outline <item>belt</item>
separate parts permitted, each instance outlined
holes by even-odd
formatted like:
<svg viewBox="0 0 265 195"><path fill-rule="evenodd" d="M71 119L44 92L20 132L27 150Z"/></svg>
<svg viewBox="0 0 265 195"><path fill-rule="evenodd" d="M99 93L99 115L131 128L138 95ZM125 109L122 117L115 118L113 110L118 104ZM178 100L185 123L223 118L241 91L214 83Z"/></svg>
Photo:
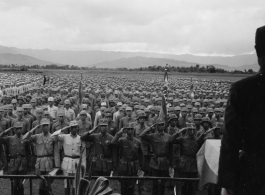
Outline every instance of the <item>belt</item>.
<svg viewBox="0 0 265 195"><path fill-rule="evenodd" d="M25 158L25 155L19 155L15 156L10 156L10 159Z"/></svg>
<svg viewBox="0 0 265 195"><path fill-rule="evenodd" d="M64 157L72 158L73 159L77 159L81 157L79 156L69 156L65 155Z"/></svg>
<svg viewBox="0 0 265 195"><path fill-rule="evenodd" d="M36 157L38 158L51 157L53 157L53 155L52 155L41 155L39 156Z"/></svg>

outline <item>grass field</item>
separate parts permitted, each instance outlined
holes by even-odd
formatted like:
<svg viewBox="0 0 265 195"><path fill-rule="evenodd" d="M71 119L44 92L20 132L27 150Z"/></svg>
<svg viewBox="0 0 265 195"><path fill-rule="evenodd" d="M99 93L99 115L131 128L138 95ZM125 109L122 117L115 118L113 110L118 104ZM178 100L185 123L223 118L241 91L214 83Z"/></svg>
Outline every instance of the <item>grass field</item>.
<svg viewBox="0 0 265 195"><path fill-rule="evenodd" d="M164 73L162 72L155 72L135 71L124 71L110 70L106 71L98 70L88 70L84 71L76 70L66 70L46 69L30 69L30 71L36 72L36 71L45 73L46 74L53 74L62 75L66 74L77 75L81 73L81 72L85 75L101 75L112 76L110 75L116 76L120 76L124 75L138 77L143 77L147 78L156 77L163 77ZM169 72L169 77L176 78L174 77L181 78L188 78L190 77L204 79L214 79L227 80L236 81L246 77L251 76L251 74L230 74L226 73L226 74L205 73L187 73Z"/></svg>

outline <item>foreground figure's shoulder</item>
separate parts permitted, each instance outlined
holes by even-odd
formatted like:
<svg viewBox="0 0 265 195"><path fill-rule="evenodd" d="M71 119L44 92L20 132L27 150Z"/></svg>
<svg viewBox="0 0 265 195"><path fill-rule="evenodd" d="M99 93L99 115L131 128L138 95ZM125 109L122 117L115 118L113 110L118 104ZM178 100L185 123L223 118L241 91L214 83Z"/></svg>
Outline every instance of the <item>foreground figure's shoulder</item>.
<svg viewBox="0 0 265 195"><path fill-rule="evenodd" d="M231 85L233 86L231 87L238 88L245 88L250 87L254 85L262 79L262 77L264 77L265 75L258 73L257 74L250 76L246 78L241 79L241 80L237 81Z"/></svg>

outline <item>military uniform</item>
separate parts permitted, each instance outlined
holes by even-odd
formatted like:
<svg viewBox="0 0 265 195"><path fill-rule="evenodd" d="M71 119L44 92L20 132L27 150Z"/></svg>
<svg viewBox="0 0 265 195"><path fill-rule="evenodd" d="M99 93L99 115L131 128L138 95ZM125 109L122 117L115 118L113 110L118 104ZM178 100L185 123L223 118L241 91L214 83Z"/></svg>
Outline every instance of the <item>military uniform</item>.
<svg viewBox="0 0 265 195"><path fill-rule="evenodd" d="M126 116L126 117L121 118L119 128L121 129L127 125L128 124L136 121L135 118Z"/></svg>
<svg viewBox="0 0 265 195"><path fill-rule="evenodd" d="M84 141L89 142L93 142L93 148L96 159L95 165L93 167L93 175L100 176L109 176L111 171L112 171L115 163L115 151L111 143L113 136L107 133L104 137L101 133L96 133L94 134L87 134L83 136L81 136L81 140Z"/></svg>
<svg viewBox="0 0 265 195"><path fill-rule="evenodd" d="M179 144L180 148L180 154L181 154L179 166L180 176L182 178L196 178L198 174L197 171L197 166L196 155L199 149L199 145L194 135L194 137L187 136L189 135L182 137L181 138L179 133L176 133L171 137L170 142L173 144ZM185 183L181 186L181 190L183 194L191 195L195 194L196 188L195 182L190 184L187 182L183 182ZM193 126L194 129L195 131L195 126ZM189 128L189 127L190 126L186 127Z"/></svg>
<svg viewBox="0 0 265 195"><path fill-rule="evenodd" d="M23 136L19 137L16 135L12 136L10 136L2 138L0 138L0 145L1 143L7 145L8 145L10 158L10 162L8 163L9 173L13 175L25 175L27 172L27 167L26 150L25 143L22 142L22 137ZM14 188L14 194L19 195L23 195L24 193L24 188L22 183L22 179L15 179Z"/></svg>
<svg viewBox="0 0 265 195"><path fill-rule="evenodd" d="M36 159L35 169L36 167L36 172L42 175L47 175L54 167L54 157L58 157L54 152L54 145L55 139L51 137L51 133L50 135L49 131L47 135L44 135L43 133L30 136L30 140L35 143L37 160ZM43 182L41 179L39 186L39 194L41 195L45 195L46 193L45 189L43 188L45 187Z"/></svg>
<svg viewBox="0 0 265 195"><path fill-rule="evenodd" d="M14 119L11 124L12 128L13 127L15 123L22 123L23 124L22 133L23 135L30 130L30 125L28 120L23 117L21 119L19 118Z"/></svg>
<svg viewBox="0 0 265 195"><path fill-rule="evenodd" d="M82 148L85 147L85 143L82 143L82 142L79 135L74 136L70 133L71 134L60 134L58 137L58 141L62 143L63 144L64 156L61 166L64 175L67 176L71 175L73 176L76 172L76 163L79 163ZM85 166L86 162L86 152L84 151L82 158L82 162ZM67 183L65 179L64 183L64 187L67 188ZM73 188L75 188L75 185L73 181Z"/></svg>
<svg viewBox="0 0 265 195"><path fill-rule="evenodd" d="M171 161L170 156L171 156L170 151L170 141L169 143L171 136L168 134L163 132L161 133L149 133L149 128L141 132L140 137L141 139L150 143L152 147L154 155L155 156L151 158L149 166L150 166L152 176L159 177L166 177L170 176L168 170L171 165ZM154 195L159 194L163 195L165 192L165 182L161 180L161 184L159 186L158 181L153 181L153 185L152 194Z"/></svg>
<svg viewBox="0 0 265 195"><path fill-rule="evenodd" d="M85 121L79 120L78 122L79 130L78 134L81 135L86 132L92 129L92 125L91 122L90 122L86 120Z"/></svg>
<svg viewBox="0 0 265 195"><path fill-rule="evenodd" d="M121 135L118 135L118 132L112 140L112 143L117 145L119 149L119 156L120 156L118 168L118 174L121 176L137 176L138 170L140 170L143 165L143 152L142 150L141 141L133 136L131 140L129 137L125 137L121 138ZM134 180L128 180L122 181L121 179L121 194L125 194L132 195L134 194L134 188L136 181Z"/></svg>
<svg viewBox="0 0 265 195"><path fill-rule="evenodd" d="M141 141L143 153L144 161L144 166L141 168L145 171L144 172L148 173L149 172L149 168L150 156L151 155L150 152L151 152L150 150L150 146L149 142L145 141L140 138L140 134L146 129L149 127L145 124L142 126L139 124L138 125L134 127L134 134L135 138L139 139Z"/></svg>

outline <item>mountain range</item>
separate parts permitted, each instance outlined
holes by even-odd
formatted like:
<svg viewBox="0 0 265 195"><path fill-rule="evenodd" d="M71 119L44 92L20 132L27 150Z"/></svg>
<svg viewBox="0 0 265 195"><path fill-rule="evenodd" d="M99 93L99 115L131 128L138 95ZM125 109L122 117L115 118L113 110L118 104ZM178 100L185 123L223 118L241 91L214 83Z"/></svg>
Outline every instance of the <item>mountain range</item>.
<svg viewBox="0 0 265 195"><path fill-rule="evenodd" d="M78 51L58 50L42 49L44 50L30 49L22 49L14 47L0 46L0 64L21 64L30 65L37 64L41 65L50 64L64 64L88 67L95 66L99 68L121 68L125 67L130 68L134 68L145 67L155 65L159 65L163 66L166 64L173 66L193 66L197 64L202 66L213 65L217 68L222 68L228 70L236 70L252 69L257 72L258 66L256 56L255 54L246 54L231 56L199 56L188 54L178 55L147 52L128 52L106 51Z"/></svg>

